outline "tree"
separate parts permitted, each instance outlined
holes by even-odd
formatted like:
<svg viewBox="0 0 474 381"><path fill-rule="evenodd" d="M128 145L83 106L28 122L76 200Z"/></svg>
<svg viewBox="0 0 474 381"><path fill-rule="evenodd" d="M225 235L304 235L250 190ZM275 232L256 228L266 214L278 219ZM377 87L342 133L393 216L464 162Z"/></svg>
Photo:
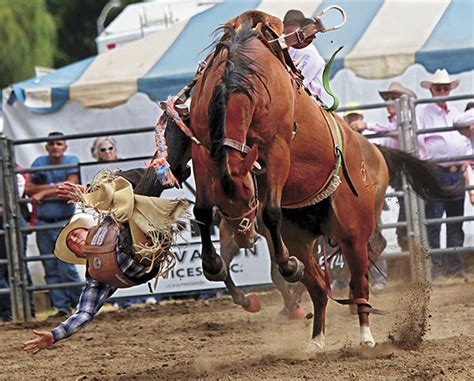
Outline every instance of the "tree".
<svg viewBox="0 0 474 381"><path fill-rule="evenodd" d="M34 75L34 66L52 66L56 42L56 33L54 20L46 10L44 0L0 0L0 88L4 88L10 84L26 79Z"/></svg>

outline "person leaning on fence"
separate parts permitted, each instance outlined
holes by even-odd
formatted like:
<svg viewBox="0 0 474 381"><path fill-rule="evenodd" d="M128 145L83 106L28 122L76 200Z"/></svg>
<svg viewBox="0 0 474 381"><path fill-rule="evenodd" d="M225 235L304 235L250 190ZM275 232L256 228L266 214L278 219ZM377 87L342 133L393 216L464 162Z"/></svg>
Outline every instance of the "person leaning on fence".
<svg viewBox="0 0 474 381"><path fill-rule="evenodd" d="M387 105L388 118L387 123L367 123L361 118L355 119L349 123L350 127L358 132L369 131L376 133L381 133L396 132L398 128L397 125L397 117L395 105ZM417 98L415 93L398 82L392 81L387 90L382 90L378 93L385 102L397 101L404 95L408 96L411 100ZM407 227L396 227L397 241L402 251L409 251L408 244ZM383 138L381 142L382 145L393 148L400 149L400 143L397 135ZM397 196L399 207L398 223L406 221L405 205L403 196ZM400 183L395 187L397 191L402 189L401 178Z"/></svg>
<svg viewBox="0 0 474 381"><path fill-rule="evenodd" d="M90 148L91 154L93 158L100 162L114 161L119 159L118 154L118 149L116 141L113 137L105 136L107 137L99 137L94 140Z"/></svg>
<svg viewBox="0 0 474 381"><path fill-rule="evenodd" d="M474 144L474 102L470 102L465 106L465 111L454 120L454 126L461 128L460 132L468 138L471 142L472 147ZM474 160L470 160L470 165L466 166L465 179L465 183L472 186L474 185ZM469 189L469 195L470 203L474 206L474 189Z"/></svg>
<svg viewBox="0 0 474 381"><path fill-rule="evenodd" d="M304 78L303 82L306 88L313 94L321 96L323 86L322 81L322 77L324 69L326 63L312 42L316 36L314 34L306 39L300 44L293 47L288 47L288 52L290 56L295 63L295 65L301 72ZM314 20L305 17L301 11L297 10L289 10L285 15L283 20L284 28L284 33L287 34L294 32L298 29L315 22Z"/></svg>
<svg viewBox="0 0 474 381"><path fill-rule="evenodd" d="M428 159L448 159L444 162L437 163L439 175L443 182L448 185L464 187L464 170L468 162L461 160L448 160L449 158L473 154L470 141L457 130L442 132L436 132L420 135L419 139ZM426 129L440 127L452 127L459 114L456 110L443 101L428 104L417 112L417 123L418 129ZM454 252L446 254L431 254L433 280L444 275L465 277L463 254ZM460 80L451 80L448 72L444 69L438 69L429 80L422 81L420 84L422 88L428 89L433 97L446 97L459 86ZM464 192L459 198L447 201L434 202L430 201L426 203L425 215L427 219L441 218L445 212L447 217L456 217L464 215ZM462 222L446 224L447 235L446 240L447 247L462 247L464 242L464 233L462 227ZM440 224L429 224L427 228L429 246L433 249L440 248Z"/></svg>
<svg viewBox="0 0 474 381"><path fill-rule="evenodd" d="M25 191L36 209L38 227L53 224L66 223L74 213L75 209L74 205L62 200L51 199L57 197L58 187L65 181L79 183L78 167L75 168L33 171L26 183ZM48 141L45 146L48 155L44 155L35 159L31 166L33 168L39 167L72 164L79 164L79 158L74 155L64 155L68 147L61 132L52 132L47 136L58 138ZM45 280L48 285L54 285L62 283L81 282L78 273L74 265L68 264L53 258L42 261L45 274ZM60 317L68 315L77 304L79 300L80 290L78 286L65 289L51 289L49 293L53 306L57 311L56 316ZM40 255L53 255L54 243L61 229L56 229L42 230L36 231L36 240Z"/></svg>
<svg viewBox="0 0 474 381"><path fill-rule="evenodd" d="M125 288L145 283L166 272L175 264L174 255L169 249L173 242L174 226L178 218L182 217L187 207L187 202L183 200L171 200L134 194L132 185L125 177L113 175L109 171L104 173L86 189L73 183L65 183L60 188L60 195L81 203L83 207L92 207L103 216L98 223L92 215L84 213L75 215L62 230L56 242L54 253L59 259L67 263L82 264L87 263L86 283L82 291L76 313L51 331L32 331L39 337L24 344L24 350L34 354L56 342L72 335L92 321L95 315L106 300L119 288Z"/></svg>

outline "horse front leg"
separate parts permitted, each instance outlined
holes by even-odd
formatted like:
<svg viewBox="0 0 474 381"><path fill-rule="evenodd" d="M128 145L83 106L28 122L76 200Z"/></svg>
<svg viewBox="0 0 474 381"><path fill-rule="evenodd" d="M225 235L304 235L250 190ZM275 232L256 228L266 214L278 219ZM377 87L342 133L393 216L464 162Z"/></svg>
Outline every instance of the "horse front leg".
<svg viewBox="0 0 474 381"><path fill-rule="evenodd" d="M233 239L232 229L226 221L226 220L222 218L219 225L220 239L221 257L224 261L228 274L224 281L234 303L243 307L243 309L249 312L258 312L261 306L260 301L257 295L253 293L246 295L236 286L229 271L228 272L230 264L234 258L239 252L239 248Z"/></svg>
<svg viewBox="0 0 474 381"><path fill-rule="evenodd" d="M227 270L221 257L217 254L211 238L211 229L213 221L213 213L212 204L197 197L196 203L194 209L194 215L197 221L200 232L202 244L202 251L201 256L202 260L203 272L206 278L211 281L224 281L227 277Z"/></svg>

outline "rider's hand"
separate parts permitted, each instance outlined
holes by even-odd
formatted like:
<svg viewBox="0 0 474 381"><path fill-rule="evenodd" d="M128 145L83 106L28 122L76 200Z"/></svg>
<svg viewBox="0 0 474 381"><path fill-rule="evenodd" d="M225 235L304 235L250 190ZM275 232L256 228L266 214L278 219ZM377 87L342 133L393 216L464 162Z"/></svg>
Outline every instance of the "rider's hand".
<svg viewBox="0 0 474 381"><path fill-rule="evenodd" d="M27 353L35 354L55 343L52 333L48 331L32 330L38 337L35 339L28 341L24 343L23 348Z"/></svg>
<svg viewBox="0 0 474 381"><path fill-rule="evenodd" d="M67 198L74 202L75 201L77 200L77 195L78 191L84 191L85 187L81 185L66 181L66 182L58 184L57 189L57 194L58 196L63 198Z"/></svg>

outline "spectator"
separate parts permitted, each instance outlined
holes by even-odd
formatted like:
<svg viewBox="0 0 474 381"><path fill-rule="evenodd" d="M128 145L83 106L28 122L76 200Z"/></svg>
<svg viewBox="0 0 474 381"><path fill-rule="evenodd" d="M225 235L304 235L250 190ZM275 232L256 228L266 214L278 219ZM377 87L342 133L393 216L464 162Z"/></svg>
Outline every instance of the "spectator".
<svg viewBox="0 0 474 381"><path fill-rule="evenodd" d="M105 136L107 137L99 137L94 140L91 146L90 150L92 155L97 161L102 162L106 162L119 160L118 153L118 149L116 141L113 137ZM154 304L158 301L153 297L149 297L147 298L128 298L116 300L118 301L114 303L114 307L127 308L135 304L145 303Z"/></svg>
<svg viewBox="0 0 474 381"><path fill-rule="evenodd" d="M10 295L6 294L4 295L0 295L0 321L12 321L12 316ZM0 264L0 288L9 288L9 273L7 264ZM23 198L27 174L16 174L17 180L18 198ZM0 237L0 259L7 259L7 251L4 233ZM33 292L29 292L29 300L31 316L35 318L35 306ZM22 234L23 246L23 257L26 256L27 240L27 234ZM25 267L28 287L32 285L32 281L30 273L26 264ZM0 225L3 229L3 208L0 207ZM26 226L26 222L22 215L20 215L20 227Z"/></svg>
<svg viewBox="0 0 474 381"><path fill-rule="evenodd" d="M459 131L471 140L471 146L473 145L474 135L474 102L470 102L466 105L465 112L458 117L454 122L455 127L470 127L468 128L464 128ZM474 165L474 160L470 160L470 165L466 166L465 181L467 185L474 185L474 173L473 169ZM469 191L469 196L471 204L474 205L474 188Z"/></svg>
<svg viewBox="0 0 474 381"><path fill-rule="evenodd" d="M112 137L97 137L93 142L91 148L91 153L94 158L98 161L113 161L118 160L118 153L116 140Z"/></svg>
<svg viewBox="0 0 474 381"><path fill-rule="evenodd" d="M388 124L368 123L364 122L363 118L356 119L350 123L351 128L359 132L367 130L376 133L380 133L397 132L397 119L396 108L392 105L387 105L388 119ZM411 90L403 86L398 82L395 81L391 83L386 91L378 91L383 100L387 102L399 100L402 95L405 95L412 99L416 99L416 94ZM404 251L408 251L408 240L406 227L397 227L396 230L397 240L401 250ZM391 137L392 136L384 138L381 142L382 145L399 149L400 145L399 140L397 136ZM398 196L399 209L398 222L402 222L406 221L405 205L403 196ZM397 191L402 190L401 178L400 181L395 188Z"/></svg>
<svg viewBox="0 0 474 381"><path fill-rule="evenodd" d="M420 149L422 145L429 159L447 159L458 156L468 155L472 153L470 141L456 130L444 132L436 132L420 135ZM453 122L459 117L458 112L444 101L439 101L427 105L418 112L417 123L419 129L424 129L453 126ZM465 277L463 254L456 253L445 254L431 254L433 280L444 275ZM431 79L420 82L421 87L428 89L433 97L446 97L459 86L460 80L452 81L446 69L437 69ZM464 216L464 192L459 198L448 201L434 202L426 202L425 214L427 219L441 218L445 212L447 217ZM462 161L454 160L448 160L438 164L439 176L446 185L464 186L463 169L466 164ZM464 242L464 234L461 223L447 223L447 247L462 247ZM429 246L433 249L440 248L440 224L427 226Z"/></svg>
<svg viewBox="0 0 474 381"><path fill-rule="evenodd" d="M304 40L301 44L288 48L289 54L297 67L301 72L304 78L303 82L305 86L311 93L320 97L321 95L323 86L322 81L322 77L324 69L326 63L319 53L316 47L312 43L315 37L314 35ZM297 10L290 10L285 14L283 22L285 34L293 33L298 29L314 22L314 20L305 17L301 11Z"/></svg>
<svg viewBox="0 0 474 381"><path fill-rule="evenodd" d="M33 172L27 181L25 190L31 201L37 208L37 227L61 223L65 224L74 214L75 206L67 201L50 199L57 196L57 187L65 181L79 183L79 176L77 168L48 170ZM80 164L77 156L64 154L67 149L67 145L61 132L52 132L47 136L58 139L48 141L45 146L48 155L41 156L35 159L32 164L32 168L53 165ZM43 265L45 273L45 280L48 285L73 282L81 282L78 273L74 265L68 264L55 258L43 260ZM66 289L53 289L49 291L52 304L57 311L54 317L63 317L68 315L78 302L81 291L80 287L71 287ZM41 255L52 255L55 242L61 228L36 231L37 246Z"/></svg>

